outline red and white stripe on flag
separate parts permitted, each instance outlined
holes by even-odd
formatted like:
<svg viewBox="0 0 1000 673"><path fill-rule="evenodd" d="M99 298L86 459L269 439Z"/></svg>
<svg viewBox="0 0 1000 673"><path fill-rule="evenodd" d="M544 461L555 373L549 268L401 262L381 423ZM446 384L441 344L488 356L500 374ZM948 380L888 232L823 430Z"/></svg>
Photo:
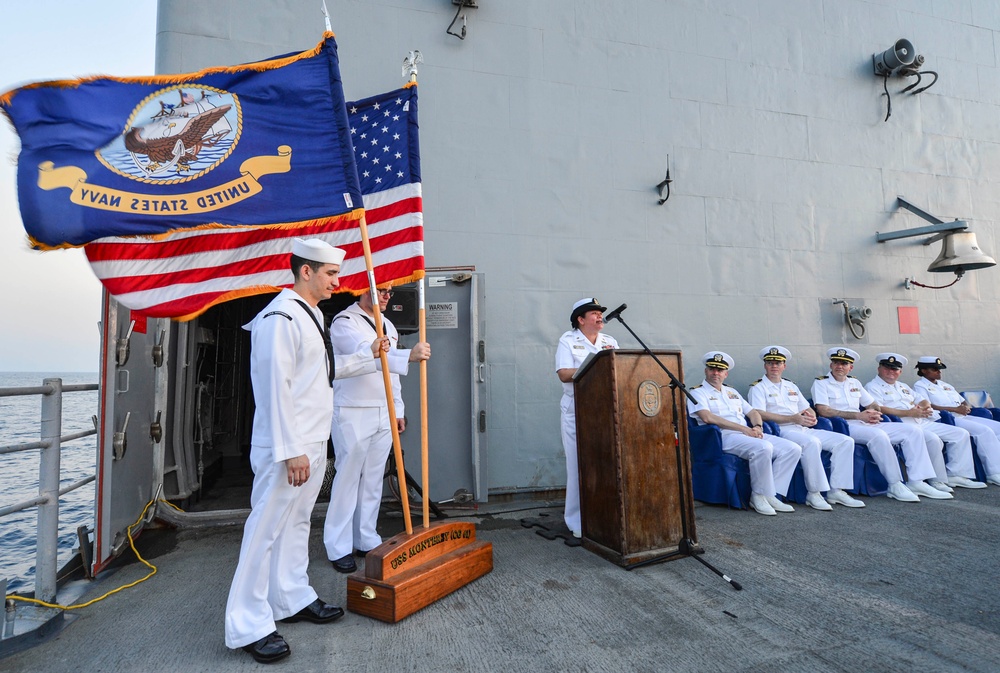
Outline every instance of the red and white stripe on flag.
<svg viewBox="0 0 1000 673"><path fill-rule="evenodd" d="M356 219L334 218L319 224L290 227L222 227L176 232L155 237L110 237L96 240L84 247L94 273L119 303L149 317L167 317L183 320L192 319L218 303L245 296L275 291L293 284L289 261L292 238L321 238L348 251L340 275L341 289L360 292L368 286L362 242ZM366 220L377 281L392 280L401 283L424 276L421 183L413 182L365 196Z"/></svg>

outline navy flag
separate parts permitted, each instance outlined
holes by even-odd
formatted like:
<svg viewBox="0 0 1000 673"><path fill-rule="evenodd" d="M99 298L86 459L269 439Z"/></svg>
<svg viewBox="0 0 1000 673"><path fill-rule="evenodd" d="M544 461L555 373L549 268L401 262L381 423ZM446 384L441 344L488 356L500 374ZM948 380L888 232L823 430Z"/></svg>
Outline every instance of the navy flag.
<svg viewBox="0 0 1000 673"><path fill-rule="evenodd" d="M80 246L105 237L162 235L170 232L242 227L312 231L318 226L345 228L364 213L333 33L329 34L312 50L239 66L210 68L196 73L135 78L96 77L25 85L0 96L0 107L12 121L22 143L18 163L18 197L23 223L35 249Z"/></svg>
<svg viewBox="0 0 1000 673"><path fill-rule="evenodd" d="M369 286L359 226L354 220L343 222L332 220L293 228L257 227L228 227L182 231L154 237L105 237L88 243L84 249L95 274L118 301L144 315L188 320L220 302L291 286L293 279L288 264L289 238L294 236L317 237L348 251L340 272L341 289L359 293ZM417 110L417 88L415 83L401 89L347 104L350 123L349 137L353 146L362 190L376 282L404 283L424 276L423 226Z"/></svg>

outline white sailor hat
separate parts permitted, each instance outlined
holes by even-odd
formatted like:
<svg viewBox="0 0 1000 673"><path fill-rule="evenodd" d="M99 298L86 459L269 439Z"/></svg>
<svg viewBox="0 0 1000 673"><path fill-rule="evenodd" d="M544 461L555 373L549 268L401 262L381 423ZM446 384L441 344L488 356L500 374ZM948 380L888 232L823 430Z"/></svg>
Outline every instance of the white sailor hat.
<svg viewBox="0 0 1000 673"><path fill-rule="evenodd" d="M706 367L724 370L727 370L733 367L735 363L731 356L721 351L710 351L702 356L702 358L705 363Z"/></svg>
<svg viewBox="0 0 1000 673"><path fill-rule="evenodd" d="M926 368L943 369L947 368L940 358L936 356L921 356L917 362L916 369Z"/></svg>
<svg viewBox="0 0 1000 673"><path fill-rule="evenodd" d="M830 360L845 362L852 364L859 358L859 354L855 351L851 349L842 347L835 347L827 350L827 355Z"/></svg>
<svg viewBox="0 0 1000 673"><path fill-rule="evenodd" d="M908 359L900 354L889 352L877 354L875 359L878 364L887 368L899 370L908 363Z"/></svg>
<svg viewBox="0 0 1000 673"><path fill-rule="evenodd" d="M772 345L761 349L759 356L763 361L766 361L784 362L790 358L791 354L789 350L781 346Z"/></svg>
<svg viewBox="0 0 1000 673"><path fill-rule="evenodd" d="M576 319L590 311L597 310L603 313L607 310L605 306L601 305L598 299L594 297L588 297L579 300L574 303L570 318L571 324L574 328L577 327Z"/></svg>
<svg viewBox="0 0 1000 673"><path fill-rule="evenodd" d="M346 251L340 248L335 247L324 240L316 238L303 240L305 239L294 238L292 245L292 254L298 257L311 261L326 264L341 265L346 255Z"/></svg>

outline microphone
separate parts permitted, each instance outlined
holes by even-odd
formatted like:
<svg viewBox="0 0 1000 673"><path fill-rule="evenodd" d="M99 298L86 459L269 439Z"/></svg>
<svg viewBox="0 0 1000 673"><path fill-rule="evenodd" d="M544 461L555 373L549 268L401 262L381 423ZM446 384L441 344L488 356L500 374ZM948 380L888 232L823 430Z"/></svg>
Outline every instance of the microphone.
<svg viewBox="0 0 1000 673"><path fill-rule="evenodd" d="M610 322L611 320L618 319L620 315L623 311L627 309L627 304L624 303L609 313L604 317L604 322Z"/></svg>

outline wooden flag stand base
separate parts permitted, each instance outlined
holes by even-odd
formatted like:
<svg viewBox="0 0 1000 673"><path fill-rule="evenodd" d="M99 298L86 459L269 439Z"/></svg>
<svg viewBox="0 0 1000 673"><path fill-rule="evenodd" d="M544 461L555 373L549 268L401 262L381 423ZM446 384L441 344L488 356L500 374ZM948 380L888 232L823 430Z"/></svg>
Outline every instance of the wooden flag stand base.
<svg viewBox="0 0 1000 673"><path fill-rule="evenodd" d="M492 543L476 540L475 524L463 522L442 522L407 533L400 533L367 553L364 570L347 576L347 610L389 623L395 623L486 574L493 569Z"/></svg>

